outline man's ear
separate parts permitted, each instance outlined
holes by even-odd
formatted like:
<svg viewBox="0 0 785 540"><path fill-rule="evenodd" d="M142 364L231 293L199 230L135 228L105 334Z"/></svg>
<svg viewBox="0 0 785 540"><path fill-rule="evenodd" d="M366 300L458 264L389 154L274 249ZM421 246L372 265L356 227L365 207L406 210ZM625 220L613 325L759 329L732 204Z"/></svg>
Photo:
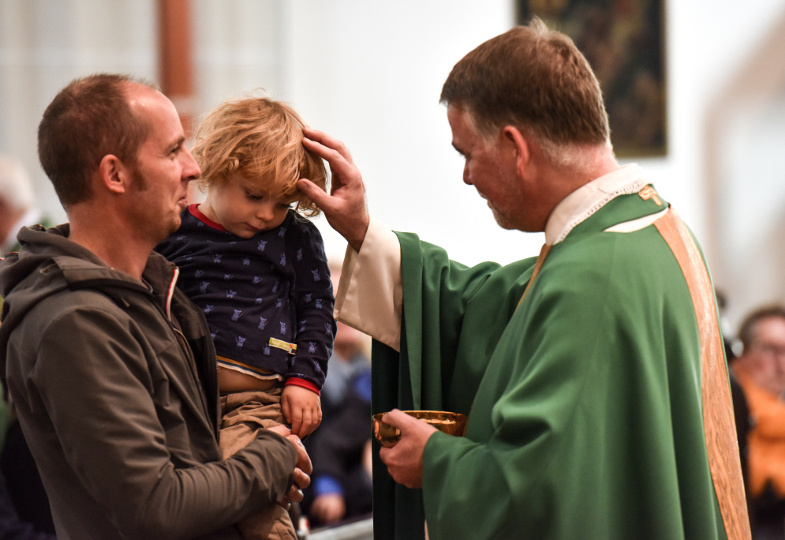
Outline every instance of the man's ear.
<svg viewBox="0 0 785 540"><path fill-rule="evenodd" d="M528 142L526 138L520 130L514 126L508 125L502 129L503 144L511 151L515 161L516 169L519 176L523 176L523 173L531 159L531 150Z"/></svg>
<svg viewBox="0 0 785 540"><path fill-rule="evenodd" d="M131 176L130 172L120 159L114 155L108 154L103 157L100 163L99 168L100 177L102 185L111 192L119 194L127 192Z"/></svg>

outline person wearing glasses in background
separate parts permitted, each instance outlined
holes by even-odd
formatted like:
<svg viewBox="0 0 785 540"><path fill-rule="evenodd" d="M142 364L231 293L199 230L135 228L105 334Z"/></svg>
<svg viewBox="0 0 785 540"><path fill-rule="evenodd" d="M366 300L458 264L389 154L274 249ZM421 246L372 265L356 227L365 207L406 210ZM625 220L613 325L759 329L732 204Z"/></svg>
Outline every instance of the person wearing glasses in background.
<svg viewBox="0 0 785 540"><path fill-rule="evenodd" d="M743 347L741 354L729 363L733 374L741 386L748 408L750 426L746 441L739 441L743 447L746 442L747 450L746 458L748 471L747 487L750 503L750 518L754 538L764 540L785 538L785 305L771 305L754 309L743 321L737 336ZM737 422L745 421L737 417Z"/></svg>

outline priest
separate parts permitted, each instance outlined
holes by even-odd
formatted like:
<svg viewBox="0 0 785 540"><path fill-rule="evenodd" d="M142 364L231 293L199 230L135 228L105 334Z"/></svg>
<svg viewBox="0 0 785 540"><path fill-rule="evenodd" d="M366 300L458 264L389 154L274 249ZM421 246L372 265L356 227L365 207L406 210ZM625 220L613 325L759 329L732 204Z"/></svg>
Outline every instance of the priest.
<svg viewBox="0 0 785 540"><path fill-rule="evenodd" d="M323 133L307 129L306 147L328 160L334 173L330 196L303 178L299 187L321 207L330 223L349 243L336 302L338 318L376 338L372 362L374 411L403 432L399 443L380 450L375 469L375 538L488 539L750 538L728 380L712 282L700 248L687 226L637 165L620 166L614 156L600 87L587 61L569 39L536 19L479 45L454 67L442 89L454 147L465 160L463 180L484 198L501 228L546 233L540 256L504 266L487 262L470 268L450 260L446 252L410 233L393 233L369 217L362 179L345 145ZM397 409L447 409L469 415L465 438L451 437Z"/></svg>

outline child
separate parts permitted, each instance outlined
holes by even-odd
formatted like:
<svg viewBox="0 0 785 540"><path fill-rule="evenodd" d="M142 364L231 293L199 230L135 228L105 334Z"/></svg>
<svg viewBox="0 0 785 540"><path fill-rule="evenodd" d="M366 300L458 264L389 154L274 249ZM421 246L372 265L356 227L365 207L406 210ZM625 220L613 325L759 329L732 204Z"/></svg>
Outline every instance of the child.
<svg viewBox="0 0 785 540"><path fill-rule="evenodd" d="M203 203L189 205L183 213L181 227L155 249L180 267L179 286L205 313L218 355L218 383L221 394L222 418L220 443L224 456L232 455L255 438L258 429L288 422L292 432L304 438L321 423L320 390L323 384L335 334L332 289L328 265L320 232L306 217L318 214L316 206L297 191L296 181L305 177L324 187L327 175L321 158L307 152L301 142L303 123L295 111L281 102L256 97L223 103L207 116L199 128L193 153L203 172L198 186L207 194ZM295 538L290 518L284 509L275 504L262 516L254 515L240 524L245 537Z"/></svg>

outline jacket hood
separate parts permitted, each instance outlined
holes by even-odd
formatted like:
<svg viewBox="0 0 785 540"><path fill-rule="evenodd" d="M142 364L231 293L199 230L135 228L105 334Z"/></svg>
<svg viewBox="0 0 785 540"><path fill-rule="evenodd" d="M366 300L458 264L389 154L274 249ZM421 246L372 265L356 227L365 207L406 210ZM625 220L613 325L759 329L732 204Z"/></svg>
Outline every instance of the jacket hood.
<svg viewBox="0 0 785 540"><path fill-rule="evenodd" d="M0 331L0 356L4 368L7 339L10 333L33 307L44 298L66 289L73 290L88 288L100 290L118 302L124 302L123 297L129 294L151 294L150 289L126 273L111 268L92 252L68 239L69 225L65 224L47 230L39 225L23 228L17 236L22 246L18 252L10 253L0 261L0 294L3 298ZM160 301L163 308L167 307L177 273L176 267L158 254L152 253L144 273L145 280L153 287L152 294Z"/></svg>

